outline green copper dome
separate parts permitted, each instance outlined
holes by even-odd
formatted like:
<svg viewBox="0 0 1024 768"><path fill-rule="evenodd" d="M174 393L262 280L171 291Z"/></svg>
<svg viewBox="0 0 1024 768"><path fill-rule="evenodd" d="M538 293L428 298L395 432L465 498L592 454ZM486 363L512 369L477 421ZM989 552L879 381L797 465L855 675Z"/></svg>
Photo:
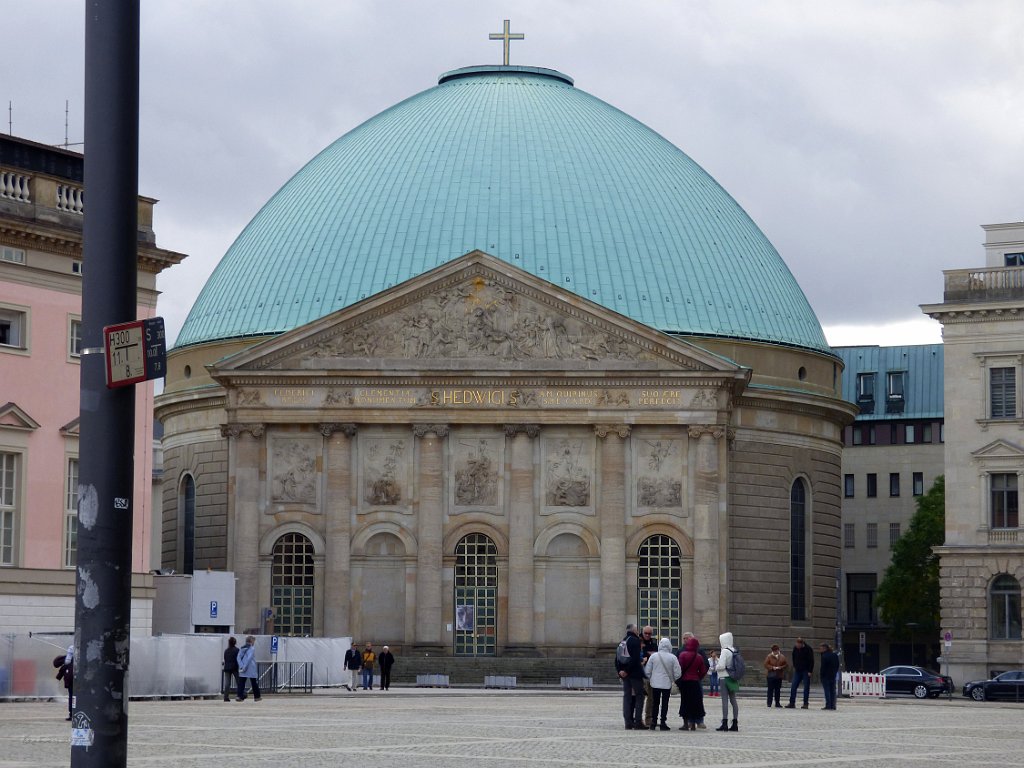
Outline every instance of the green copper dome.
<svg viewBox="0 0 1024 768"><path fill-rule="evenodd" d="M446 73L437 85L377 115L331 144L288 181L251 221L225 255L200 294L176 340L179 347L215 340L283 332L356 302L478 248L644 324L666 332L760 340L824 351L829 349L816 316L777 251L731 196L688 156L649 128L604 102L574 87L571 78L549 69L482 65Z"/></svg>

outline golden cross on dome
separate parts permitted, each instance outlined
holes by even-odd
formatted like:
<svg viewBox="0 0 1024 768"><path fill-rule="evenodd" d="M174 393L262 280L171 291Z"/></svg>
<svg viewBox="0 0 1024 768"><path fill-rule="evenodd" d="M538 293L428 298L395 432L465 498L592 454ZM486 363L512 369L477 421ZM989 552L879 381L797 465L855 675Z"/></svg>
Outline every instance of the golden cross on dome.
<svg viewBox="0 0 1024 768"><path fill-rule="evenodd" d="M502 40L504 49L503 64L509 66L509 44L510 40L524 40L526 36L522 33L510 33L510 20L504 20L503 25L503 31L500 33L489 33L489 40Z"/></svg>

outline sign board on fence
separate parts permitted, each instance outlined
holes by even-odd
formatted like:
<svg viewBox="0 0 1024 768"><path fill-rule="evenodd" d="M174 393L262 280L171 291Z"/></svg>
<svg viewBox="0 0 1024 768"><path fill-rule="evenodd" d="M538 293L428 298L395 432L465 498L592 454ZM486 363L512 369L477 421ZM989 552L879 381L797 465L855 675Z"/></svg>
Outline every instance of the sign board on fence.
<svg viewBox="0 0 1024 768"><path fill-rule="evenodd" d="M273 635L271 638L271 644L270 649L271 655L277 656L278 653L279 645L279 636Z"/></svg>

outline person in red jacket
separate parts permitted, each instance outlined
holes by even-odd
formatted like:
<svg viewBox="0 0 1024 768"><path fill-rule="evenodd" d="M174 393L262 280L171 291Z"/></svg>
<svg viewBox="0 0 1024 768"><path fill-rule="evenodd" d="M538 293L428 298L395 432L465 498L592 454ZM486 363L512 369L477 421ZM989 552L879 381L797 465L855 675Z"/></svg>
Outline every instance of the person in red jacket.
<svg viewBox="0 0 1024 768"><path fill-rule="evenodd" d="M685 642L684 649L679 655L679 663L681 670L680 690L681 696L680 714L683 719L683 725L679 730L696 730L698 723L703 721L706 714L703 703L703 695L701 681L707 672L708 667L703 657L699 652L700 641L695 637L689 637Z"/></svg>

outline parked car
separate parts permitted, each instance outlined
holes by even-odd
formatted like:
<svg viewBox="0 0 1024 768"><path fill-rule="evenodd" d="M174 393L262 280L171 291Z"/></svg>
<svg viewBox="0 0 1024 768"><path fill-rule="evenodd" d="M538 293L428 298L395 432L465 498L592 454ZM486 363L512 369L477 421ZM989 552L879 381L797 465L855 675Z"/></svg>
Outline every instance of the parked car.
<svg viewBox="0 0 1024 768"><path fill-rule="evenodd" d="M886 694L901 693L911 694L920 699L928 697L935 697L947 692L951 692L955 689L951 679L917 666L898 665L884 668L880 674L885 676Z"/></svg>
<svg viewBox="0 0 1024 768"><path fill-rule="evenodd" d="M1024 702L1024 670L1011 670L1002 673L989 680L973 681L965 684L963 688L963 695L971 698L976 701L997 700Z"/></svg>

